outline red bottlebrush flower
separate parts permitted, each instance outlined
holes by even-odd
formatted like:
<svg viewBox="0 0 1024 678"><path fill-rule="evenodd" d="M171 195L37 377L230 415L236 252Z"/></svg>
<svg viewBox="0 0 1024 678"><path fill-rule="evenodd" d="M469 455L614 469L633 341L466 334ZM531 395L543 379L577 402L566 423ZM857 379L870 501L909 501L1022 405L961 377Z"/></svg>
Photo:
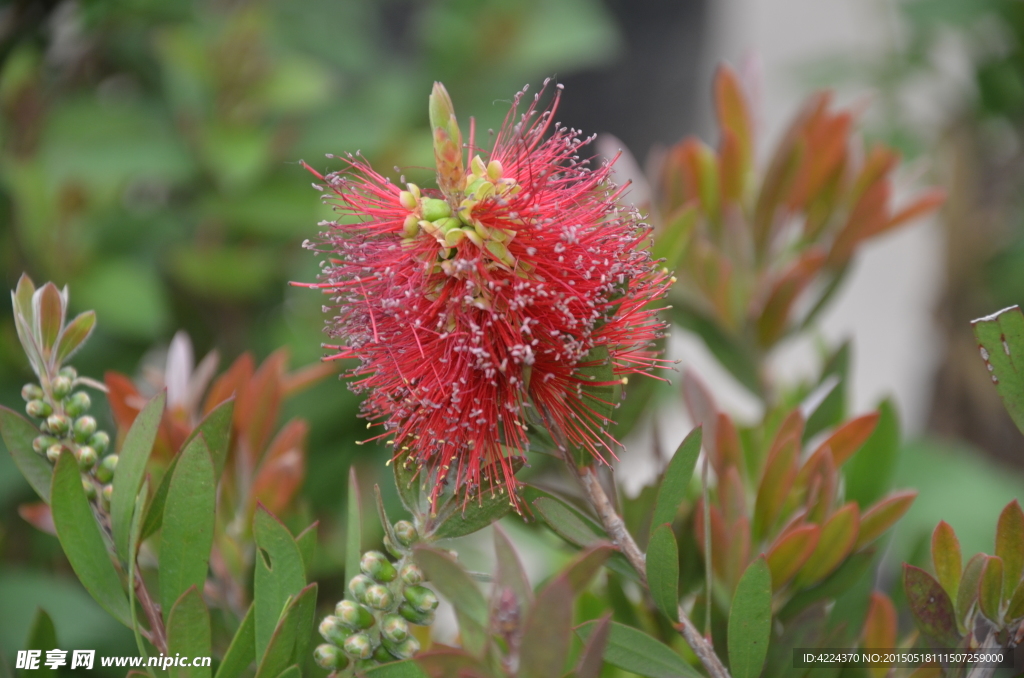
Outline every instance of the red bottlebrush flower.
<svg viewBox="0 0 1024 678"><path fill-rule="evenodd" d="M350 371L354 390L366 392L363 415L384 425L397 453L435 476L434 501L448 481L474 491L483 481L508 492L517 509L513 460L528 448L527 424L546 426L554 438L605 460L616 444L604 431L608 424L588 387L618 385L628 374L645 372L660 363L653 345L665 327L649 304L663 295L671 282L668 273L654 264L646 248L650 232L637 213L617 203L622 191L609 181L610 165L595 168L579 158L581 149L592 140L553 122L561 85L548 108L540 110L538 94L521 117L516 111L525 91L519 94L488 155L469 142L469 171L464 168L462 138L446 90L436 83L429 104L440 190L395 186L358 157L349 156L347 170L322 177L342 218L307 246L327 256L317 287L332 298L334 315L327 322L327 333L343 342L328 359L357 358L361 363ZM616 380L591 382L580 370L595 364L594 352L607 350Z"/></svg>

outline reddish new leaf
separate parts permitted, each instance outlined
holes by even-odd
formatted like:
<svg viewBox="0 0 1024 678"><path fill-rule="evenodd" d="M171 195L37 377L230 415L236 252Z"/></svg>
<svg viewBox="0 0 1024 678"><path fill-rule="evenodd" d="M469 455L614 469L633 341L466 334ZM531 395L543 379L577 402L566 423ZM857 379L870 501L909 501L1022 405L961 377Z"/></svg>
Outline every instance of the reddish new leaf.
<svg viewBox="0 0 1024 678"><path fill-rule="evenodd" d="M904 588L908 603L921 631L948 648L956 647L960 639L958 631L952 602L939 582L923 570L908 564L904 564Z"/></svg>
<svg viewBox="0 0 1024 678"><path fill-rule="evenodd" d="M1024 570L1024 514L1017 500L1013 500L1001 512L997 525L996 535L995 554L1002 559L1004 574L1003 590L1009 592L1014 591L1021 580L1022 570Z"/></svg>
<svg viewBox="0 0 1024 678"><path fill-rule="evenodd" d="M779 537L769 550L767 554L767 561L772 574L773 590L778 591L800 570L814 551L820 538L820 527L812 524L805 524L789 530Z"/></svg>
<svg viewBox="0 0 1024 678"><path fill-rule="evenodd" d="M859 535L855 547L859 551L883 534L903 516L910 507L918 493L913 490L905 490L892 493L866 510L861 519Z"/></svg>

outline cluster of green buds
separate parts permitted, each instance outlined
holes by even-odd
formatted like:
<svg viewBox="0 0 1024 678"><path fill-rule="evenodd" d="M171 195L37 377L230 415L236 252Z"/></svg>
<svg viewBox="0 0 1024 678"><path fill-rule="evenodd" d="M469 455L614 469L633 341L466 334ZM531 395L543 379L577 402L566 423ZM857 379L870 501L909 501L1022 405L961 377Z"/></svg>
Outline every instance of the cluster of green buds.
<svg viewBox="0 0 1024 678"><path fill-rule="evenodd" d="M417 541L418 535L413 524L405 520L396 522L390 532L395 538L385 537L385 546L398 560L394 563L381 551L366 551L360 559L360 573L348 581L348 597L337 604L334 614L323 618L318 631L327 642L318 646L314 653L315 660L322 668L340 672L353 662L360 668L411 658L419 651L420 646L409 625L431 625L439 601L433 591L423 585L425 578L422 571L412 560L410 547Z"/></svg>
<svg viewBox="0 0 1024 678"><path fill-rule="evenodd" d="M25 409L27 414L37 420L41 434L34 439L32 444L35 451L46 456L51 463L56 463L62 451L68 450L73 453L83 474L83 486L89 499L97 499L97 486L101 488L98 497L104 506L108 505L112 489L111 483L118 460L117 454L107 454L110 444L109 433L98 429L96 419L88 414L92 403L87 392L75 389L81 385L76 370L68 365L60 368L56 376L44 384L28 383L22 389L21 394L26 403Z"/></svg>

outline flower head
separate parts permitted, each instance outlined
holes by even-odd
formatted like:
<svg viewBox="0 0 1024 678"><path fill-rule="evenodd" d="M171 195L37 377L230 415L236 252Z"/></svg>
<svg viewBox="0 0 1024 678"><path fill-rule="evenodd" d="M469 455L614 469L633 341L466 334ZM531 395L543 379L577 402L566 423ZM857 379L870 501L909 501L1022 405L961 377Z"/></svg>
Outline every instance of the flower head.
<svg viewBox="0 0 1024 678"><path fill-rule="evenodd" d="M557 86L550 106L542 108L537 94L522 115L517 111L526 91L520 92L489 153L475 146L471 132L466 163L462 140L448 93L436 83L429 102L439 189L394 185L358 156L348 156L346 170L320 177L342 217L307 246L325 255L318 287L332 298L326 332L342 341L328 359L357 358L352 388L367 393L363 415L383 425L397 455L432 474L434 501L448 481L472 491L484 483L508 492L517 509L513 460L528 448L528 425L547 427L555 441L606 459L616 444L606 433L605 403L592 389L617 385L629 374L647 371L659 363L653 344L664 328L650 302L663 296L671 278L655 265L646 249L650 231L635 212L618 203L622 191L609 181L610 165L592 167L579 153L592 140L553 122L561 87ZM593 381L591 368L606 354L612 368L603 380Z"/></svg>

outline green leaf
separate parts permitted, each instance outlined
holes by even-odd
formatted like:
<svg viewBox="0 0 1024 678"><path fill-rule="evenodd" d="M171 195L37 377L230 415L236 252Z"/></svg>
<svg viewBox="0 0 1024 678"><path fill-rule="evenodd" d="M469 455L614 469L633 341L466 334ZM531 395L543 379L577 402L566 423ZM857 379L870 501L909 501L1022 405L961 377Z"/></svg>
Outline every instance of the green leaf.
<svg viewBox="0 0 1024 678"><path fill-rule="evenodd" d="M131 614L132 627L140 657L148 658L148 653L140 631L141 627L138 621L138 611L136 603L136 589L135 585L137 568L137 555L140 542L146 499L149 487L148 477L143 483L142 488L137 498L131 524L129 546L128 575L127 579L128 583L129 607Z"/></svg>
<svg viewBox="0 0 1024 678"><path fill-rule="evenodd" d="M967 615L978 596L980 582L988 558L983 554L977 554L968 561L964 567L958 590L956 602L956 609L959 621L966 623Z"/></svg>
<svg viewBox="0 0 1024 678"><path fill-rule="evenodd" d="M864 444L845 465L843 469L846 486L846 499L858 502L859 506L863 509L876 501L888 491L895 471L900 449L900 428L895 408L891 400L887 399L879 405L879 418L873 433Z"/></svg>
<svg viewBox="0 0 1024 678"><path fill-rule="evenodd" d="M56 364L61 364L73 355L87 340L95 326L97 314L93 311L86 311L78 316L64 328L59 340L56 352Z"/></svg>
<svg viewBox="0 0 1024 678"><path fill-rule="evenodd" d="M216 673L215 678L238 678L255 660L254 605L251 604L231 642Z"/></svg>
<svg viewBox="0 0 1024 678"><path fill-rule="evenodd" d="M673 522L684 498L696 465L702 442L702 427L697 427L687 435L668 464L659 487L651 525L660 525Z"/></svg>
<svg viewBox="0 0 1024 678"><path fill-rule="evenodd" d="M544 521L560 536L567 541L581 547L585 547L605 536L598 533L573 509L564 503L552 497L540 497L533 501L533 505Z"/></svg>
<svg viewBox="0 0 1024 678"><path fill-rule="evenodd" d="M212 462L204 439L199 435L180 454L168 492L165 506L160 548L159 579L161 605L166 615L180 596L193 585L202 590L205 581L214 534L215 516L215 495L216 487Z"/></svg>
<svg viewBox="0 0 1024 678"><path fill-rule="evenodd" d="M0 406L0 434L15 464L37 494L45 503L50 503L50 490L52 481L53 469L44 457L33 450L32 441L41 434L38 429L23 417L6 407Z"/></svg>
<svg viewBox="0 0 1024 678"><path fill-rule="evenodd" d="M372 667L363 671L362 675L368 678L429 678L429 675L419 666L415 660L410 659L402 661L389 663Z"/></svg>
<svg viewBox="0 0 1024 678"><path fill-rule="evenodd" d="M211 657L211 637L210 616L202 596L196 587L192 586L176 601L168 616L167 631L168 655L177 654L190 657ZM209 678L212 673L211 667L189 667L173 667L170 675L182 678Z"/></svg>
<svg viewBox="0 0 1024 678"><path fill-rule="evenodd" d="M23 668L20 674L34 676L53 677L57 675L57 670L49 668L44 664L46 651L59 648L56 636L56 631L52 620L45 610L38 608L29 630L28 636L22 649L27 650L41 650L42 654L38 669L30 673Z"/></svg>
<svg viewBox="0 0 1024 678"><path fill-rule="evenodd" d="M957 599L962 571L962 557L960 543L952 527L944 521L940 521L932 533L931 550L933 565L938 579L952 601Z"/></svg>
<svg viewBox="0 0 1024 678"><path fill-rule="evenodd" d="M842 423L846 415L846 386L848 379L850 356L850 341L842 344L828 359L822 370L822 374L817 388L821 388L828 382L834 383L834 385L807 418L802 440L805 445L817 434L829 428L835 427Z"/></svg>
<svg viewBox="0 0 1024 678"><path fill-rule="evenodd" d="M391 464L398 493L404 507L415 517L424 517L427 513L421 503L421 495L420 486L424 473L418 466L410 461L405 455L393 458Z"/></svg>
<svg viewBox="0 0 1024 678"><path fill-rule="evenodd" d="M49 358L55 345L65 318L65 301L60 291L52 282L48 282L33 295L33 307L39 344L42 349L44 358Z"/></svg>
<svg viewBox="0 0 1024 678"><path fill-rule="evenodd" d="M302 674L300 667L296 664L289 667L280 673L276 678L301 678Z"/></svg>
<svg viewBox="0 0 1024 678"><path fill-rule="evenodd" d="M1024 315L1019 307L1014 306L972 322L982 358L992 375L992 379L1003 402L1012 419L1020 430L1024 433Z"/></svg>
<svg viewBox="0 0 1024 678"><path fill-rule="evenodd" d="M430 521L431 529L426 533L435 539L454 538L474 533L490 525L510 512L512 507L507 493L497 487L492 487L466 499L458 495L452 498L439 513L438 517Z"/></svg>
<svg viewBox="0 0 1024 678"><path fill-rule="evenodd" d="M948 596L940 584L925 571L904 563L904 588L909 606L922 632L949 648L955 647L959 640L953 605Z"/></svg>
<svg viewBox="0 0 1024 678"><path fill-rule="evenodd" d="M1001 558L1003 564L1004 574L1003 590L1009 594L1015 589L1021 580L1022 570L1024 570L1024 514L1017 500L1013 500L1001 512L997 525L995 555Z"/></svg>
<svg viewBox="0 0 1024 678"><path fill-rule="evenodd" d="M772 620L772 586L771 573L763 554L751 563L741 577L737 585L729 612L728 627L728 645L729 667L732 678L757 678L761 673L768 650Z"/></svg>
<svg viewBox="0 0 1024 678"><path fill-rule="evenodd" d="M349 469L347 508L345 569L344 574L346 582L360 573L360 562L362 553L361 538L362 517L359 486L354 466ZM346 586L346 598L352 599L352 594Z"/></svg>
<svg viewBox="0 0 1024 678"><path fill-rule="evenodd" d="M679 562L678 545L670 525L666 523L656 528L649 541L646 559L646 575L651 594L658 609L673 622L678 622L679 578Z"/></svg>
<svg viewBox="0 0 1024 678"><path fill-rule="evenodd" d="M611 613L607 613L597 621L590 634L580 655L576 670L576 678L599 678L604 663L603 658L610 632Z"/></svg>
<svg viewBox="0 0 1024 678"><path fill-rule="evenodd" d="M290 599L274 629L258 667L255 678L275 678L291 664L304 662L306 649L312 634L318 584L314 583L302 589L294 598Z"/></svg>
<svg viewBox="0 0 1024 678"><path fill-rule="evenodd" d="M255 639L256 657L263 657L289 600L298 595L306 585L302 554L287 528L260 503L254 515L253 534L257 549L254 579ZM280 671L288 664L283 664Z"/></svg>
<svg viewBox="0 0 1024 678"><path fill-rule="evenodd" d="M62 547L76 575L95 600L121 623L131 627L131 616L126 595L100 532L84 490L77 462L70 451L64 450L55 467L51 492L53 521Z"/></svg>
<svg viewBox="0 0 1024 678"><path fill-rule="evenodd" d="M540 592L533 607L528 613L522 634L518 678L558 678L562 676L569 653L572 631L573 591L567 577L558 576Z"/></svg>
<svg viewBox="0 0 1024 678"><path fill-rule="evenodd" d="M1000 605L1002 598L1003 576L1004 565L1002 559L997 556L989 556L987 560L980 582L979 591L979 606L983 614L989 619L998 624L1002 621L1000 611Z"/></svg>
<svg viewBox="0 0 1024 678"><path fill-rule="evenodd" d="M479 655L487 641L488 604L474 581L455 559L448 553L419 543L414 548L414 556L417 563L423 570L432 587L452 604L455 610L464 647L473 655Z"/></svg>
<svg viewBox="0 0 1024 678"><path fill-rule="evenodd" d="M198 436L202 435L207 444L214 467L215 478L219 479L228 454L231 432L231 425L235 400L233 396L220 404L206 416L183 443L182 450L186 447ZM179 454L172 459L148 508L142 535L143 540L155 533L161 527L167 494L174 471L181 455Z"/></svg>
<svg viewBox="0 0 1024 678"><path fill-rule="evenodd" d="M499 525L495 525L493 532L495 545L496 565L495 585L514 592L521 609L528 609L533 602L533 592L526 574L522 566L520 558L507 534Z"/></svg>
<svg viewBox="0 0 1024 678"><path fill-rule="evenodd" d="M316 553L317 541L317 535L319 520L310 525L295 537L295 542L301 555L304 568L305 581L309 581Z"/></svg>
<svg viewBox="0 0 1024 678"><path fill-rule="evenodd" d="M681 676L697 678L701 675L670 648L642 631L616 622L611 622L608 641L604 653L604 659L607 663L647 678L677 678ZM600 622L592 621L579 626L575 631L585 643Z"/></svg>
<svg viewBox="0 0 1024 678"><path fill-rule="evenodd" d="M791 619L800 611L817 601L836 598L848 590L860 580L869 567L875 552L870 548L863 551L857 552L847 558L835 571L819 584L812 588L800 591L794 595L777 616L784 621Z"/></svg>
<svg viewBox="0 0 1024 678"><path fill-rule="evenodd" d="M162 391L147 403L137 416L128 431L119 453L119 458L113 480L113 492L110 506L111 526L116 550L123 563L128 561L128 548L131 519L139 489L158 431L163 414L166 400L166 391Z"/></svg>

